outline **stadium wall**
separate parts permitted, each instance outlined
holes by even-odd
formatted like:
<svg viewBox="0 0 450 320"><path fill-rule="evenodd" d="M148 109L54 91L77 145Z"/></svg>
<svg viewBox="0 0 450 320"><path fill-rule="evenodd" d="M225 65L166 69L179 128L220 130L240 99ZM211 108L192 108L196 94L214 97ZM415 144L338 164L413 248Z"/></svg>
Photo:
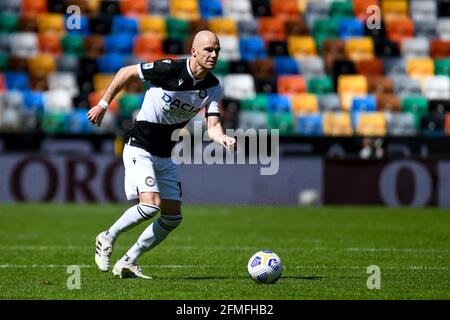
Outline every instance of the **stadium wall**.
<svg viewBox="0 0 450 320"><path fill-rule="evenodd" d="M280 159L279 170L276 175L261 175L261 164L222 165L214 164L180 165L180 172L182 180L184 202L188 204L242 204L275 205L330 205L361 204L395 206L433 206L450 207L450 161L405 159L397 160L326 160L314 157L308 158L289 157ZM123 177L124 171L121 158L104 155L58 155L11 154L0 156L0 166L2 170L0 177L0 201L5 202L27 201L82 202L119 202L126 201L123 190Z"/></svg>

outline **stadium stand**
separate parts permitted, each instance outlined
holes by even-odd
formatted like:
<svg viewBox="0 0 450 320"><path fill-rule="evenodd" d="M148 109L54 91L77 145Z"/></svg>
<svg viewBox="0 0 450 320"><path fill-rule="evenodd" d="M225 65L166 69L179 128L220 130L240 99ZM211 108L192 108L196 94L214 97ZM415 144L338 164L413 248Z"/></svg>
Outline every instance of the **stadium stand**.
<svg viewBox="0 0 450 320"><path fill-rule="evenodd" d="M0 6L0 132L16 132L38 130L55 133L112 133L123 127L125 117L132 117L148 84L133 83L113 101L105 129L91 129L82 117L84 111L95 104L115 71L128 64L159 59L185 57L189 52L190 41L197 31L208 28L218 34L222 47L220 59L215 70L224 88L222 107L227 125L244 128L278 128L285 135L323 136L374 135L387 136L450 135L450 2L443 0L329 0L323 1L301 0L91 0L6 0ZM382 9L378 28L371 28L366 20L374 17L366 10L372 4ZM78 26L74 29L68 22L72 17L66 8L77 4L81 13Z"/></svg>

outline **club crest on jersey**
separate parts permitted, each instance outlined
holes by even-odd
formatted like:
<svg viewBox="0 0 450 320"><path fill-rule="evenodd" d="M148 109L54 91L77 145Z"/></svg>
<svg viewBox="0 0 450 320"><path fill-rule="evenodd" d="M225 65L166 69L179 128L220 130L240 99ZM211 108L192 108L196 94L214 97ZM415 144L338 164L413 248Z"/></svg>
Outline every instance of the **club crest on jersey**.
<svg viewBox="0 0 450 320"><path fill-rule="evenodd" d="M145 184L150 187L153 187L154 186L156 182L154 178L149 176L145 178Z"/></svg>
<svg viewBox="0 0 450 320"><path fill-rule="evenodd" d="M205 89L200 89L199 92L199 96L202 100L203 99L207 96L207 90Z"/></svg>

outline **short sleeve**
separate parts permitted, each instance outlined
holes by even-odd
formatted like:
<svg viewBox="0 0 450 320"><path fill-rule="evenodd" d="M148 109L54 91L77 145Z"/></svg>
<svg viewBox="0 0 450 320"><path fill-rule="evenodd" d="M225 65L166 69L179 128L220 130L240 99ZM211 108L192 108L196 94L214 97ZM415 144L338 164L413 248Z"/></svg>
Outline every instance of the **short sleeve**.
<svg viewBox="0 0 450 320"><path fill-rule="evenodd" d="M206 108L205 117L212 116L220 116L220 106L222 95L222 89L220 85L219 85L215 87L213 91L209 102L206 106Z"/></svg>
<svg viewBox="0 0 450 320"><path fill-rule="evenodd" d="M172 62L169 58L164 60L159 60L152 62L142 63L136 64L139 76L143 81L146 80L153 82L158 82L158 80L162 80L167 74L171 70Z"/></svg>

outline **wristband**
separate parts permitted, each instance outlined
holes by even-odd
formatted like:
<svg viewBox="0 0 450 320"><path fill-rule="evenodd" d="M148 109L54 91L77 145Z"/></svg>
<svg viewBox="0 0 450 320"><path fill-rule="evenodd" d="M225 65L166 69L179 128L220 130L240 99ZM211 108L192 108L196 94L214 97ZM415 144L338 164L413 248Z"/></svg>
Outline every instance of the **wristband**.
<svg viewBox="0 0 450 320"><path fill-rule="evenodd" d="M109 104L108 102L102 99L101 99L98 104L100 106L104 109L106 110L108 108Z"/></svg>

